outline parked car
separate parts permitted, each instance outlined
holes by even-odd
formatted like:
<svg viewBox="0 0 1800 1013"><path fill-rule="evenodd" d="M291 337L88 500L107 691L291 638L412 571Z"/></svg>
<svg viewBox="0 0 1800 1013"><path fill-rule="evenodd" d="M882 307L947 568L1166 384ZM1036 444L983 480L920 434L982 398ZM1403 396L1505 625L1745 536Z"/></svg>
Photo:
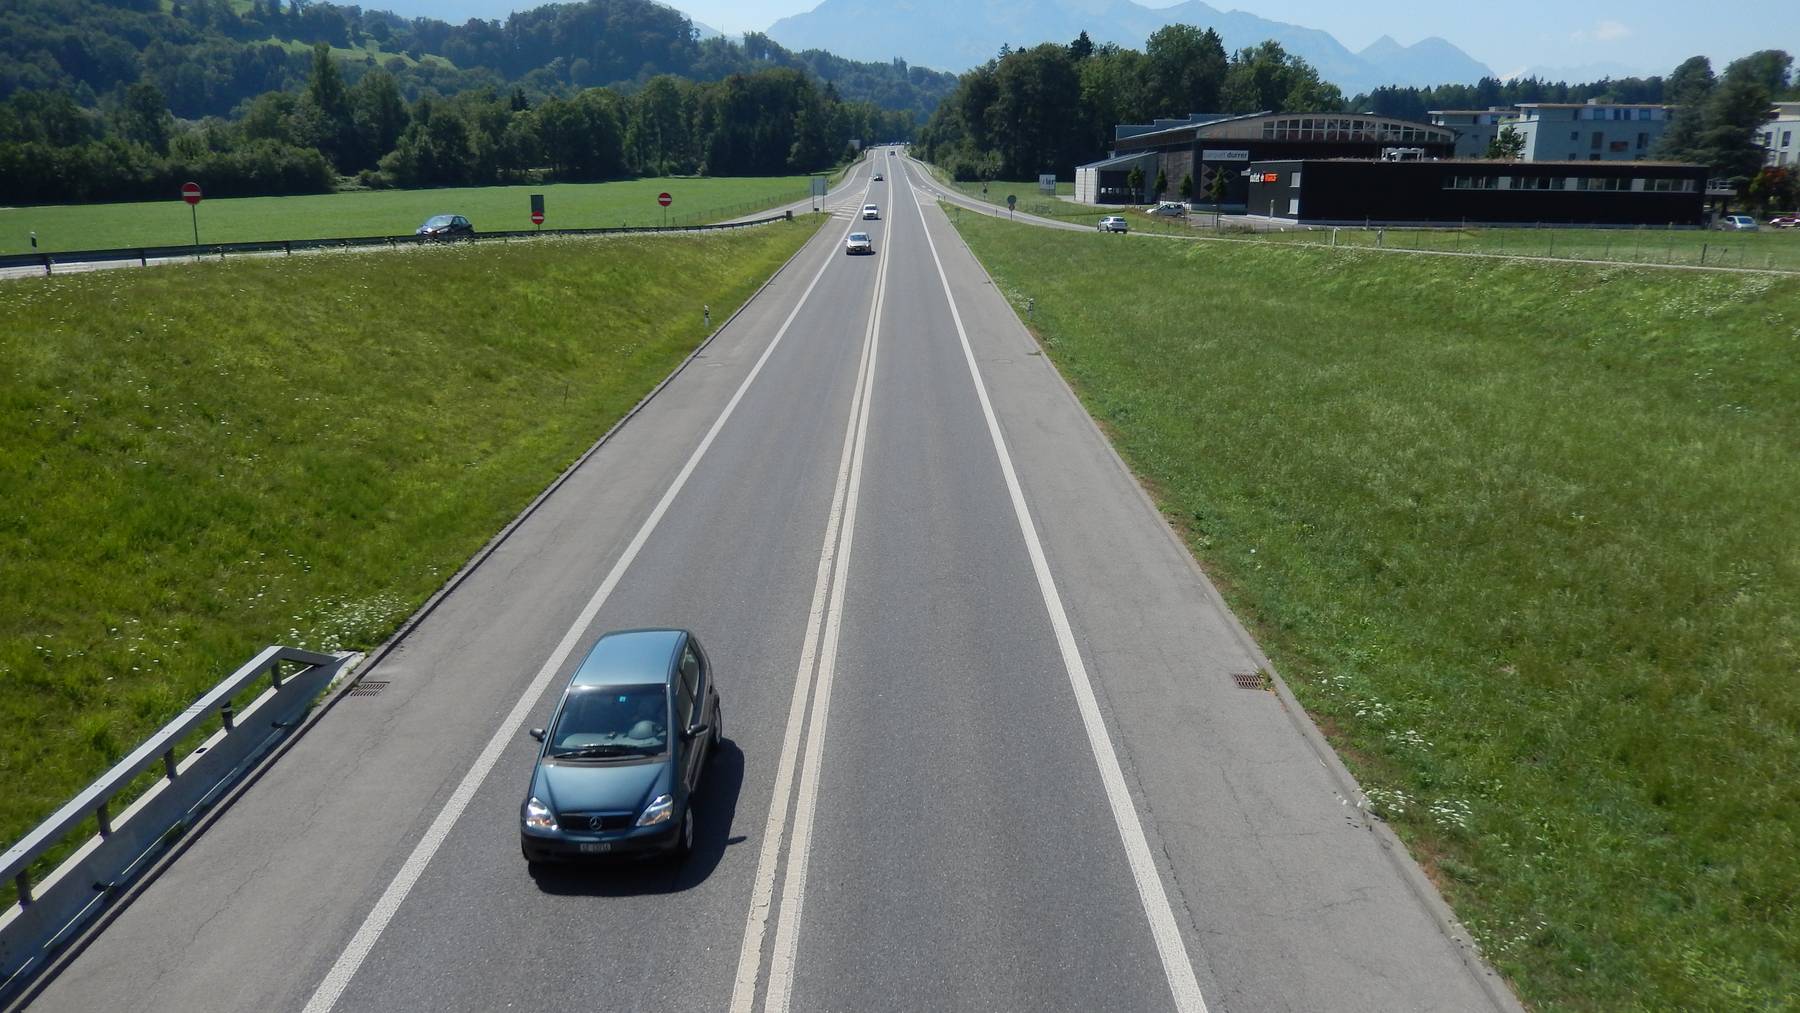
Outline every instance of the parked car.
<svg viewBox="0 0 1800 1013"><path fill-rule="evenodd" d="M869 235L863 232L851 232L846 239L846 254L849 255L873 253L872 241Z"/></svg>
<svg viewBox="0 0 1800 1013"><path fill-rule="evenodd" d="M1186 216L1188 212L1187 206L1179 202L1172 202L1164 201L1147 210L1148 214L1161 216L1180 217Z"/></svg>
<svg viewBox="0 0 1800 1013"><path fill-rule="evenodd" d="M644 629L607 633L594 646L567 684L548 727L530 730L542 744L520 812L522 853L529 863L589 858L669 856L681 861L691 853L695 834L692 799L700 787L705 766L721 740L721 712L712 666L693 633L678 629Z"/></svg>
<svg viewBox="0 0 1800 1013"><path fill-rule="evenodd" d="M874 181L884 181L883 173L877 172L873 174L872 179Z"/></svg>
<svg viewBox="0 0 1800 1013"><path fill-rule="evenodd" d="M861 218L867 220L876 220L880 219L880 211L878 205L874 204L867 204L862 207L861 214Z"/></svg>
<svg viewBox="0 0 1800 1013"><path fill-rule="evenodd" d="M1107 216L1100 219L1097 224L1097 229L1103 232L1128 233L1128 224L1125 218L1118 216Z"/></svg>
<svg viewBox="0 0 1800 1013"><path fill-rule="evenodd" d="M461 236L474 236L474 230L469 220L461 215L444 214L432 217L416 230L416 235L427 238L451 238Z"/></svg>
<svg viewBox="0 0 1800 1013"><path fill-rule="evenodd" d="M1720 230L1735 231L1754 231L1758 230L1758 224L1754 218L1748 215L1725 215L1718 219L1714 227Z"/></svg>
<svg viewBox="0 0 1800 1013"><path fill-rule="evenodd" d="M1771 227L1778 228L1791 228L1800 227L1800 215L1782 215L1771 218L1768 223Z"/></svg>

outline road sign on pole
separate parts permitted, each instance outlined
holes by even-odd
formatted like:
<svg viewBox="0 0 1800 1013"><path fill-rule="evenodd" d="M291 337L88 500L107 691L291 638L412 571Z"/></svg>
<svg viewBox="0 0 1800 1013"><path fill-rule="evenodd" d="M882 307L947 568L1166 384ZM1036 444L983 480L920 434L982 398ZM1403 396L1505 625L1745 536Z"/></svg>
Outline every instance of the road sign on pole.
<svg viewBox="0 0 1800 1013"><path fill-rule="evenodd" d="M1009 210L1009 219L1011 218L1017 201L1016 195L1009 194L1006 199Z"/></svg>
<svg viewBox="0 0 1800 1013"><path fill-rule="evenodd" d="M197 226L197 206L203 198L202 189L197 182L190 181L183 184L180 191L183 200L190 206L193 229L194 243L197 252L200 245Z"/></svg>
<svg viewBox="0 0 1800 1013"><path fill-rule="evenodd" d="M530 218L534 225L540 227L545 217L544 194L531 194L529 198L530 202Z"/></svg>
<svg viewBox="0 0 1800 1013"><path fill-rule="evenodd" d="M667 209L672 202L672 197L670 193L666 192L660 192L657 199L664 210L663 217L663 226L667 228Z"/></svg>

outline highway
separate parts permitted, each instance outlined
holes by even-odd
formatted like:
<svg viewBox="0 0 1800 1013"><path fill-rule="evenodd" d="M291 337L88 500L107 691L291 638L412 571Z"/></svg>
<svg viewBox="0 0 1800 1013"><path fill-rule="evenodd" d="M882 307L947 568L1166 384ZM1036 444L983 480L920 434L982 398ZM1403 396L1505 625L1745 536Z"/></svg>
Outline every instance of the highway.
<svg viewBox="0 0 1800 1013"><path fill-rule="evenodd" d="M902 1010L1486 1010L1516 1007L1452 934L1422 876L1356 805L1359 794L1290 697L1233 680L1267 665L901 158L878 149L830 201L834 220L733 321L363 678L384 690L340 699L33 1001L39 1010ZM542 725L584 651L606 630L648 625L691 627L715 662L727 740L699 803L697 854L687 865L557 870L533 877L519 854L517 817ZM842 239L853 227L873 234L876 256L845 257ZM852 217L864 200L881 205L879 222Z"/></svg>

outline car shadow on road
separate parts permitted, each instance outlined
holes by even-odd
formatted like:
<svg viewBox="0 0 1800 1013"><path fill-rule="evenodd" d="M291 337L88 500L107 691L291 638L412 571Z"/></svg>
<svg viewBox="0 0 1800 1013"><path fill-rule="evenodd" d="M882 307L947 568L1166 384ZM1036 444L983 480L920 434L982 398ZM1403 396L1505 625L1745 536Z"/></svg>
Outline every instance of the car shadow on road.
<svg viewBox="0 0 1800 1013"><path fill-rule="evenodd" d="M659 859L586 865L576 863L544 865L531 873L539 889L546 893L570 896L624 896L683 892L706 880L721 862L727 848L745 841L744 835L732 836L733 822L745 771L744 755L731 739L723 739L710 759L700 789L693 800L695 823L694 851L686 862L678 865Z"/></svg>

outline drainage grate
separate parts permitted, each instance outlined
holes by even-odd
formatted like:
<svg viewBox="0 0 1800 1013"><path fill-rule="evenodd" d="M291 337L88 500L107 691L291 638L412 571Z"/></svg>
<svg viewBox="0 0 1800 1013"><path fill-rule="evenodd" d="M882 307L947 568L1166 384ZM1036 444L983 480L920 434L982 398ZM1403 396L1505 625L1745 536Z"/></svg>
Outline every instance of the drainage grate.
<svg viewBox="0 0 1800 1013"><path fill-rule="evenodd" d="M389 681L363 681L349 691L346 695L354 697L361 696L365 697L377 695L389 685Z"/></svg>
<svg viewBox="0 0 1800 1013"><path fill-rule="evenodd" d="M1264 678L1261 673L1232 673L1232 680L1237 687L1243 689L1260 690L1266 688Z"/></svg>

